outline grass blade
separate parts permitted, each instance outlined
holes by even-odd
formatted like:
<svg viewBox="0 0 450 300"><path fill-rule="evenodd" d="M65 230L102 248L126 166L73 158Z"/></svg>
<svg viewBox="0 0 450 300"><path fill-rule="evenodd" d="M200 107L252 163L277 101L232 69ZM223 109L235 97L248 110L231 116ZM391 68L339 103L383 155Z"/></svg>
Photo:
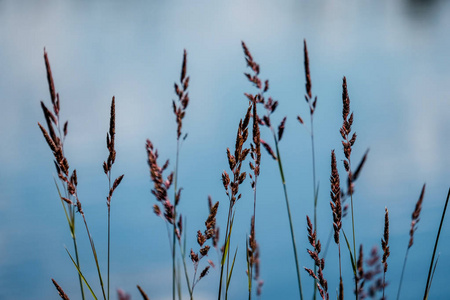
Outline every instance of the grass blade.
<svg viewBox="0 0 450 300"><path fill-rule="evenodd" d="M430 280L432 272L433 265L438 243L439 241L440 234L445 216L446 211L448 203L450 196L450 189L449 189L445 204L442 215L437 235L433 252L430 264L430 266L427 280L426 287L424 295L424 299L428 299L429 289L429 288L431 284Z"/></svg>
<svg viewBox="0 0 450 300"><path fill-rule="evenodd" d="M54 182L64 210L65 214L69 227L74 246L74 247L76 262L78 268L80 267L79 260L78 250L75 232L75 220L74 209L71 210L72 214L69 215L70 211L68 214L65 202L62 197L61 192L57 183L56 179L54 177ZM85 300L84 289L81 277L79 273L79 283L81 292L82 300Z"/></svg>
<svg viewBox="0 0 450 300"><path fill-rule="evenodd" d="M250 265L250 261L249 252L248 250L249 246L248 239L246 239L246 257L247 269L248 285L249 295L249 299L251 299L252 281L252 271Z"/></svg>
<svg viewBox="0 0 450 300"><path fill-rule="evenodd" d="M430 282L428 288L428 293L431 288L431 286L435 272L439 259L440 255L440 253L438 253L438 255L434 264L434 265L432 273L430 280Z"/></svg>
<svg viewBox="0 0 450 300"><path fill-rule="evenodd" d="M86 285L90 291L95 300L99 300L98 299L90 286L86 279L82 273L80 269L71 255L67 248L65 248L69 256L72 261L78 272L80 277L81 277Z"/></svg>
<svg viewBox="0 0 450 300"><path fill-rule="evenodd" d="M347 238L344 230L342 229L343 234L348 248L351 261L352 265L353 272L356 277L356 264L353 257L350 244Z"/></svg>
<svg viewBox="0 0 450 300"><path fill-rule="evenodd" d="M237 247L235 253L232 263L232 264L229 275L228 276L226 284L226 290L225 299L227 299L227 293L229 286L233 271L236 257L238 249Z"/></svg>

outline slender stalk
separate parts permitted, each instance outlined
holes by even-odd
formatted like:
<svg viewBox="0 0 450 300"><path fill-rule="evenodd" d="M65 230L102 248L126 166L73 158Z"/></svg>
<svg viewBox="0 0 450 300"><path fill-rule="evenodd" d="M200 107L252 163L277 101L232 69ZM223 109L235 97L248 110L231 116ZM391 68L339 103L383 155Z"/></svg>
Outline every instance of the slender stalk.
<svg viewBox="0 0 450 300"><path fill-rule="evenodd" d="M351 209L352 224L353 244L353 250L355 262L354 262L356 266L356 245L355 232L354 219L353 200L353 191L351 187L350 191ZM355 291L356 300L360 299L359 298L358 289L358 281L356 275L355 277ZM351 162L349 157L348 161L349 165L349 170L351 170ZM350 187L351 185L353 183L350 183Z"/></svg>
<svg viewBox="0 0 450 300"><path fill-rule="evenodd" d="M190 285L189 278L187 271L187 267L185 259L185 256L186 254L182 247L180 241L179 243L180 251L182 258L184 269L186 281L190 297L191 300L193 300L193 290ZM193 282L195 282L195 278L194 277Z"/></svg>
<svg viewBox="0 0 450 300"><path fill-rule="evenodd" d="M110 288L110 206L108 206L108 231L107 252L108 250L107 257L107 299L109 300ZM109 190L111 190L111 174L110 170L108 174Z"/></svg>
<svg viewBox="0 0 450 300"><path fill-rule="evenodd" d="M173 285L172 284L173 296L173 300L175 300L175 296L176 276L176 268L175 263L176 249L175 245L176 241L176 227L177 211L176 213L177 202L176 197L177 199L177 179L178 175L179 155L179 147L180 145L179 138L177 138L177 143L176 162L174 178L174 215L173 234L173 238L172 243L173 241L172 254L172 259L173 271L172 275L173 279L172 281Z"/></svg>
<svg viewBox="0 0 450 300"><path fill-rule="evenodd" d="M355 238L355 233L354 222L353 205L353 195L352 191L350 194L351 204L352 226L353 236L353 253L355 253L355 258L356 260L356 248L355 243L356 245ZM356 298L356 300L358 300L359 296L358 291L358 281L356 276L355 279L355 288L356 294L355 292ZM356 265L356 261L355 260L355 265Z"/></svg>
<svg viewBox="0 0 450 300"><path fill-rule="evenodd" d="M332 227L329 232L329 233L326 244L325 243L325 247L323 253L323 258L326 258L329 247L330 244L333 237L333 233L334 229Z"/></svg>
<svg viewBox="0 0 450 300"><path fill-rule="evenodd" d="M108 209L108 246L107 271L107 299L109 300L110 284L110 212Z"/></svg>
<svg viewBox="0 0 450 300"><path fill-rule="evenodd" d="M444 208L441 219L440 224L437 235L433 252L430 264L430 266L427 280L426 287L424 295L424 299L428 299L429 289L431 283L430 281L430 277L431 277L434 260L441 231L446 211L448 203L450 196L450 189L449 189Z"/></svg>
<svg viewBox="0 0 450 300"><path fill-rule="evenodd" d="M435 271L436 271L436 268L439 260L440 254L439 252L435 262L434 263L433 272L432 270L430 281L428 287L428 293L431 288L432 283ZM428 294L427 297L428 299Z"/></svg>
<svg viewBox="0 0 450 300"><path fill-rule="evenodd" d="M77 267L80 268L79 258L78 251L77 243L75 233L75 231L72 232L72 233L74 248ZM78 274L80 286L82 299L85 300L84 290L81 276L82 275ZM75 228L75 219L73 219L73 225Z"/></svg>
<svg viewBox="0 0 450 300"><path fill-rule="evenodd" d="M317 232L317 199L318 197L316 187L316 174L315 153L314 137L313 122L313 114L310 115L311 129L311 141L312 159L313 175L312 173L313 179L313 184L314 206L314 227ZM313 299L315 300L316 298L317 286L316 282L318 281L315 278L313 281ZM314 273L317 274L317 267L314 263Z"/></svg>
<svg viewBox="0 0 450 300"><path fill-rule="evenodd" d="M66 209L66 205L64 202L61 197L62 197L61 192L57 184L56 180L55 179L55 184L64 209L65 214L67 219L70 231L74 246L75 256L77 268L80 269L78 250L75 231L75 210L72 205L68 205ZM85 300L85 297L82 277L81 276L79 272L78 275L79 280L82 299L83 300ZM66 197L67 198L69 198L68 193L69 195L67 187L65 183L63 183L65 189ZM68 208L69 212L66 212Z"/></svg>
<svg viewBox="0 0 450 300"><path fill-rule="evenodd" d="M399 286L397 294L397 300L399 299L402 285L403 278L406 264L409 251L410 247L408 247L406 252L403 265L402 269L402 273L401 274Z"/></svg>
<svg viewBox="0 0 450 300"><path fill-rule="evenodd" d="M172 276L172 284L173 300L177 299L176 298L176 272L175 259L176 249L175 245L176 239L175 229L175 225L172 227L174 228L172 244L173 244L172 251L172 265L173 269ZM176 211L175 207L176 207L174 204L174 216L176 216Z"/></svg>
<svg viewBox="0 0 450 300"><path fill-rule="evenodd" d="M232 207L232 203L230 198L230 203L228 215L227 220L226 232L225 233L224 252L222 253L221 266L220 278L219 285L218 300L222 299L221 298L221 294L223 278L224 260L224 256L228 254L227 247L227 243L229 239L228 234L229 236L229 229L231 217Z"/></svg>
<svg viewBox="0 0 450 300"><path fill-rule="evenodd" d="M247 261L248 269L249 291L249 298L247 299L251 300L252 289L253 271L253 266L254 262L253 257L254 257L254 253L252 253L252 259L253 260L249 261L248 255L249 250L248 241L247 242ZM255 173L254 188L254 205L253 210L254 208L253 215L253 225L255 228L256 224L256 200L257 198L256 193L257 177L258 177ZM255 235L251 238L255 239Z"/></svg>
<svg viewBox="0 0 450 300"><path fill-rule="evenodd" d="M104 288L103 280L102 278L98 260L97 254L95 249L94 242L91 235L85 218L84 213L80 212L83 218L83 219L85 226L90 242L91 248L94 258L96 265L96 266L98 273L100 284L104 300L105 298L106 300L106 296Z"/></svg>
<svg viewBox="0 0 450 300"><path fill-rule="evenodd" d="M293 246L294 256L295 259L297 276L300 299L303 299L303 295L302 291L300 271L299 265L299 261L297 251L292 220L289 202L288 198L286 185L281 158L279 150L278 143L275 133L272 128L272 131L274 138L277 157L278 164L284 192L288 216L289 220L291 237Z"/></svg>
<svg viewBox="0 0 450 300"><path fill-rule="evenodd" d="M341 264L341 251L340 244L338 245L339 257L339 269L340 279L342 279L342 273L341 269L342 271ZM343 299L343 296L342 297Z"/></svg>

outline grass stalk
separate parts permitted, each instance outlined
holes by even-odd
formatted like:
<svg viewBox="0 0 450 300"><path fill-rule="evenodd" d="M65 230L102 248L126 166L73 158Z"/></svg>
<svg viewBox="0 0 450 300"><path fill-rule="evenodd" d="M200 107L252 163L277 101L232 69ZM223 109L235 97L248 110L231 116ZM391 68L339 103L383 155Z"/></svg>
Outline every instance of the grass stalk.
<svg viewBox="0 0 450 300"><path fill-rule="evenodd" d="M94 257L95 262L100 284L102 292L103 298L106 299L106 296L103 281L99 264L98 259L97 253L94 244L94 242L90 233L84 214L81 210L82 209L80 207L80 212L82 216L90 243L92 252ZM81 203L80 206L81 207Z"/></svg>
<svg viewBox="0 0 450 300"><path fill-rule="evenodd" d="M219 300L221 299L222 287L223 279L223 275L225 260L228 254L231 229L232 224L230 224L231 220L232 208L232 204L231 199L230 197L230 202L227 220L227 224L226 228L224 246L224 250L222 254L221 263L221 267L219 284L218 299Z"/></svg>
<svg viewBox="0 0 450 300"><path fill-rule="evenodd" d="M278 141L276 137L275 133L272 128L273 137L274 137L276 153L279 170L284 192L285 200L288 216L290 228L291 237L293 248L296 267L297 278L298 286L300 297L300 299L303 299L303 295L301 283L301 278L299 265L299 261L293 226L291 212L288 197L285 179L281 157L278 145Z"/></svg>
<svg viewBox="0 0 450 300"><path fill-rule="evenodd" d="M186 259L185 261L186 254L184 246L183 248L180 242L179 244L180 248L180 253L182 257L183 264L186 281L187 287L188 287L188 291L190 296L190 299L193 300L193 290L191 287L187 270Z"/></svg>
<svg viewBox="0 0 450 300"><path fill-rule="evenodd" d="M80 268L79 257L77 243L74 233L73 234L73 240L75 255L75 261L78 268ZM79 281L81 294L83 300L85 299L84 290L82 279L80 274L78 274Z"/></svg>
<svg viewBox="0 0 450 300"><path fill-rule="evenodd" d="M176 245L175 247L177 237L176 232L176 223L175 221L173 225L172 240L172 245L173 243L172 252L172 282L173 300L175 300L176 282L177 275L176 270ZM180 141L178 137L177 139L176 154L176 158L174 176L174 220L178 219L177 218L177 209L176 211L177 205L177 195L178 187L177 189L178 179L179 154L180 148ZM184 264L185 269L186 267L183 255L182 256L182 257ZM191 296L192 298L192 293Z"/></svg>
<svg viewBox="0 0 450 300"><path fill-rule="evenodd" d="M397 294L397 300L399 299L402 285L405 268L409 251L413 244L414 238L414 234L417 228L417 223L419 222L420 218L420 214L426 185L424 184L422 188L421 193L417 202L415 206L415 208L412 215L411 227L409 235L410 235L410 239L408 245L402 269L399 286Z"/></svg>
<svg viewBox="0 0 450 300"><path fill-rule="evenodd" d="M355 253L355 260L356 258L356 250L355 233L354 222L353 203L353 195L352 190L350 194L351 204L351 209L352 223L353 241L353 253ZM355 277L355 291L356 300L358 300L359 296L358 289L358 281L356 275Z"/></svg>
<svg viewBox="0 0 450 300"><path fill-rule="evenodd" d="M175 243L176 245L176 223L174 222L173 226L172 245L173 243L172 252L172 282L173 300L175 300L176 282L176 267L175 263L176 251ZM176 201L177 193L177 181L178 173L179 151L179 139L177 139L176 166L175 164L174 181L174 220L178 219L177 218L177 213L176 209L177 205Z"/></svg>
<svg viewBox="0 0 450 300"><path fill-rule="evenodd" d="M107 241L107 299L109 300L110 290L110 208L108 205L108 231L107 236L108 234ZM111 190L111 175L109 172L108 176L109 186L109 190Z"/></svg>
<svg viewBox="0 0 450 300"><path fill-rule="evenodd" d="M303 41L304 58L305 80L306 78L305 91L306 89L305 99L309 107L310 115L310 134L311 142L312 164L312 176L313 192L314 214L313 220L315 229L317 232L317 211L318 189L316 178L315 148L314 137L314 125L313 118L316 107L317 101L317 97L313 98L312 93L312 86L310 70L309 65L309 57L308 53L306 40ZM316 300L317 286L318 282L316 278L313 278L313 299ZM314 265L314 274L318 273L317 272L317 267L318 266ZM298 119L302 125L303 121L299 115Z"/></svg>
<svg viewBox="0 0 450 300"><path fill-rule="evenodd" d="M64 188L65 197L63 197L56 181L55 184L64 210L71 234L74 245L74 249L76 254L76 266L79 270L80 266L75 231L75 210L73 201L70 199L75 193L77 184L76 171L74 170L69 178L69 164L64 154L64 143L66 135L67 135L68 121L65 122L61 131L60 113L60 100L59 95L56 91L51 69L47 53L44 48L44 60L46 68L47 79L52 107L53 112L47 108L43 101L41 101L41 107L43 111L47 126L48 132L39 122L38 124L46 141L54 156L54 163L60 180ZM82 277L79 272L79 279L81 295L83 300L85 299ZM55 132L55 126L58 133Z"/></svg>
<svg viewBox="0 0 450 300"><path fill-rule="evenodd" d="M85 283L95 300L97 300L98 299L94 292L90 286L86 279L82 273L81 270L76 263L70 253L66 247L66 252L67 252L75 267L76 268L78 273Z"/></svg>
<svg viewBox="0 0 450 300"><path fill-rule="evenodd" d="M64 210L69 227L72 239L74 245L75 257L76 266L80 269L79 257L78 250L77 241L75 231L75 210L72 205L67 205L66 209L66 204L63 199L61 193L61 192L55 179L54 181ZM83 282L80 274L78 274L81 296L82 296L82 300L85 300L85 296L84 291ZM66 195L67 193L67 188L66 190Z"/></svg>
<svg viewBox="0 0 450 300"><path fill-rule="evenodd" d="M315 152L314 136L313 123L313 114L311 114L310 122L311 124L311 140L312 162L312 166L313 170L312 174L313 184L314 208L314 227L317 232L317 209L318 191L318 187L316 184L316 173ZM316 298L317 288L316 279L314 279L313 282L313 299L315 300ZM314 273L317 273L317 267L318 266L314 265Z"/></svg>
<svg viewBox="0 0 450 300"><path fill-rule="evenodd" d="M189 102L189 98L187 90L189 86L189 76L186 76L187 66L187 51L183 50L183 58L180 79L180 86L176 82L174 85L175 92L178 97L178 104L174 101L172 102L173 110L176 118L177 128L177 135L176 158L174 177L173 219L172 252L172 288L173 300L175 300L175 288L177 280L176 261L176 247L177 231L182 229L177 227L177 207L179 200L180 192L178 189L178 171L179 163L180 143L182 135L182 121L185 115L185 111ZM188 136L185 133L183 140ZM184 255L182 255L182 259L184 260Z"/></svg>
<svg viewBox="0 0 450 300"><path fill-rule="evenodd" d="M431 278L434 261L435 256L438 244L441 231L448 203L450 196L450 188L448 192L448 193L444 207L442 214L438 231L436 238L435 245L433 251L428 274L424 297L425 300L428 299L428 296L431 283L430 278Z"/></svg>
<svg viewBox="0 0 450 300"><path fill-rule="evenodd" d="M406 252L404 260L401 274L400 279L399 286L397 294L397 298L395 299L399 300L400 298L400 294L403 280L405 268L407 260L410 247L408 247Z"/></svg>

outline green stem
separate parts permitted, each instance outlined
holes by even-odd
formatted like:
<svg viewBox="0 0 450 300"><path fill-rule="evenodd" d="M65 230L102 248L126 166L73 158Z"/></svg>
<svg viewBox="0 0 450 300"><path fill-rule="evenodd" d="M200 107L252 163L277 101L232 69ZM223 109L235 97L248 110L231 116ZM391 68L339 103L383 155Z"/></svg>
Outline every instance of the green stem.
<svg viewBox="0 0 450 300"><path fill-rule="evenodd" d="M355 266L356 264L356 249L355 234L354 221L353 204L353 196L351 191L350 195L351 199L351 205L352 223L353 241L353 253L355 253L355 258L354 256L355 262ZM358 283L355 275L355 282L356 300L358 300L359 297L358 292Z"/></svg>
<svg viewBox="0 0 450 300"><path fill-rule="evenodd" d="M110 286L110 210L108 207L108 243L107 248L108 246L107 263L107 299L109 300Z"/></svg>
<svg viewBox="0 0 450 300"><path fill-rule="evenodd" d="M224 255L226 255L229 253L226 250L229 232L230 221L231 219L232 205L231 200L230 198L230 203L227 221L226 231L225 233L224 252L222 253L221 264L221 268L219 285L218 300L222 299L221 298L221 294L223 278L224 260Z"/></svg>
<svg viewBox="0 0 450 300"><path fill-rule="evenodd" d="M178 174L179 152L179 138L177 138L177 143L176 162L174 178L174 213L173 234L173 238L172 245L173 243L172 252L172 260L173 270L172 279L173 300L175 300L175 296L176 276L176 268L175 264L176 248L175 246L176 242L176 222L177 214L176 209L177 203L176 199L177 195L177 180Z"/></svg>
<svg viewBox="0 0 450 300"><path fill-rule="evenodd" d="M290 208L285 180L280 154L278 146L278 142L275 133L272 128L272 131L274 138L276 150L278 165L281 178L285 197L285 199L287 210L289 220L291 237L293 246L295 262L296 264L296 269L298 282L298 286L300 295L300 299L303 299L303 295L302 290L299 263L296 244L295 239L293 226Z"/></svg>
<svg viewBox="0 0 450 300"><path fill-rule="evenodd" d="M403 265L402 269L402 273L401 274L399 286L397 296L397 300L399 299L401 289L404 273L407 260L408 254L410 247L408 247L406 252Z"/></svg>
<svg viewBox="0 0 450 300"><path fill-rule="evenodd" d="M447 197L442 215L441 219L440 224L437 235L433 252L430 264L430 266L427 281L424 297L424 299L428 299L429 288L430 282L430 277L432 273L432 270L435 256L439 239L446 211L448 203L450 196L450 189L449 189Z"/></svg>
<svg viewBox="0 0 450 300"><path fill-rule="evenodd" d="M317 201L316 180L316 174L315 153L314 137L313 124L313 117L312 113L310 118L311 124L311 147L312 153L313 175L313 184L314 206L314 227L317 233ZM313 284L313 299L316 300L317 286L316 282L318 281L314 279ZM314 266L314 274L317 274L317 267L315 263Z"/></svg>
<svg viewBox="0 0 450 300"><path fill-rule="evenodd" d="M256 227L256 201L257 197L256 192L257 180L257 176L255 173L254 188L254 203L253 222L253 226ZM253 264L252 262L249 266L249 271L248 269L249 275L249 300L251 300L252 287L253 273ZM253 239L256 239L254 235ZM253 230L256 232L256 229Z"/></svg>
<svg viewBox="0 0 450 300"><path fill-rule="evenodd" d="M351 207L352 225L353 243L354 263L356 267L356 262L357 258L356 249L355 230L354 221L353 199L353 193L352 189L353 189L352 185L351 170L351 162L349 157L348 159L349 171L348 171L350 183L350 193ZM355 292L356 300L358 300L359 297L358 292L358 282L356 274L355 275Z"/></svg>
<svg viewBox="0 0 450 300"><path fill-rule="evenodd" d="M78 267L79 269L80 267L79 258L77 244L75 234L75 232L72 232L74 247L76 259L76 263ZM80 286L81 291L82 299L85 300L84 290L81 276L82 275L78 274ZM73 225L75 225L74 223Z"/></svg>
<svg viewBox="0 0 450 300"><path fill-rule="evenodd" d="M82 214L83 219L87 233L88 236L90 241L91 248L94 258L96 265L97 270L101 288L104 300L105 298L106 300L106 296L104 288L103 280L102 278L98 260L98 258L94 244L94 242L91 235L90 236L90 231L89 231L85 216Z"/></svg>
<svg viewBox="0 0 450 300"><path fill-rule="evenodd" d="M75 253L76 255L76 264L78 269L80 268L76 238L75 231L75 208L71 205L67 205L67 209L65 203L62 199L62 197L61 192L57 183L55 179L54 178L55 185L62 204L65 214L69 227L72 239L73 239ZM85 300L84 290L82 280L80 273L79 274L80 288L82 296L82 300ZM63 185L65 189L66 197L67 198L69 198L69 195L67 187L63 181Z"/></svg>
<svg viewBox="0 0 450 300"><path fill-rule="evenodd" d="M108 239L107 244L108 242L107 249L108 253L107 254L107 299L109 300L110 288L110 206L111 198L109 199L108 210ZM107 191L111 190L111 171L109 171L108 174L109 190Z"/></svg>
<svg viewBox="0 0 450 300"><path fill-rule="evenodd" d="M190 299L193 300L193 288L191 289L189 280L189 276L188 276L186 263L185 258L185 254L186 254L181 245L181 243L179 243L180 251L182 258L184 269L186 281L188 289L190 295Z"/></svg>

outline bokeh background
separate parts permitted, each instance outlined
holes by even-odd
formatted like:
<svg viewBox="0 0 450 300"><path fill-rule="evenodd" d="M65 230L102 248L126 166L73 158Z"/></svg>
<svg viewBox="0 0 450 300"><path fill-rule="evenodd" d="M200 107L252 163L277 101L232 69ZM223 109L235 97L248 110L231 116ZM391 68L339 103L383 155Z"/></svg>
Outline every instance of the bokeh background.
<svg viewBox="0 0 450 300"><path fill-rule="evenodd" d="M242 74L247 71L240 43L244 40L261 68L261 77L270 79L270 94L280 102L272 120L279 122L287 114L286 131L280 146L285 166L301 265L311 267L313 261L307 256L306 215L313 212L310 140L308 132L295 120L299 114L308 122L308 109L304 100L303 39L308 41L313 92L318 98L315 123L319 193L319 237L325 244L331 227L329 198L330 151L335 148L340 162L343 157L340 139L342 76L347 76L352 109L355 113L354 129L358 134L352 158L357 162L370 147L368 160L356 185L355 200L357 243L363 243L366 256L382 237L385 205L389 208L391 232L387 295L391 299L396 296L413 210L424 182L427 186L419 227L409 257L402 293L402 299L422 298L435 238L449 182L450 114L450 2L437 0L365 1L2 1L0 5L0 196L0 299L60 299L49 278L55 278L72 299L80 299L77 274L64 248L73 249L69 231L54 183L55 173L51 154L36 123L45 121L38 101L50 102L43 58L44 46L48 52L57 89L61 98L61 118L70 122L65 152L72 167L78 169L79 193L99 254L102 270L106 272L106 198L108 183L101 166L108 154L104 140L109 124L109 107L112 96L116 97L117 157L113 173L126 175L112 202L112 289L124 289L135 299L140 299L135 285L140 284L152 299L171 299L171 263L166 227L151 211L156 199L150 194L151 185L144 144L149 137L159 150L161 159L175 158L176 126L171 106L173 83L179 78L183 49L187 49L191 99L184 122L184 129L189 135L182 147L179 180L183 192L179 211L187 218L187 245L197 250L195 232L202 228L208 213L207 195L220 202L218 225L225 227L227 199L221 183L221 173L228 168L225 149L233 146L238 123L245 113L247 102L242 93L255 91ZM297 299L295 268L282 187L276 164L264 153L258 191L256 235L261 247L261 276L264 281L262 299ZM238 202L232 247L238 247L238 256L230 290L230 299L246 299L245 238L249 231L252 202L250 185L247 180L242 188L243 198ZM450 244L449 222L445 220L438 250L441 254L431 290L430 299L443 299L449 294ZM86 276L98 292L97 276L84 227L78 226L78 236L82 266ZM327 255L325 273L332 299L338 284L337 247L332 244ZM217 290L219 270L215 269L196 288L196 299L215 299ZM347 253L344 248L343 257L346 298L352 298L352 273ZM304 271L302 277L306 298L311 296L312 281ZM262 137L270 142L270 135L264 129ZM217 262L217 254L211 251L210 259ZM350 233L350 217L344 227Z"/></svg>

